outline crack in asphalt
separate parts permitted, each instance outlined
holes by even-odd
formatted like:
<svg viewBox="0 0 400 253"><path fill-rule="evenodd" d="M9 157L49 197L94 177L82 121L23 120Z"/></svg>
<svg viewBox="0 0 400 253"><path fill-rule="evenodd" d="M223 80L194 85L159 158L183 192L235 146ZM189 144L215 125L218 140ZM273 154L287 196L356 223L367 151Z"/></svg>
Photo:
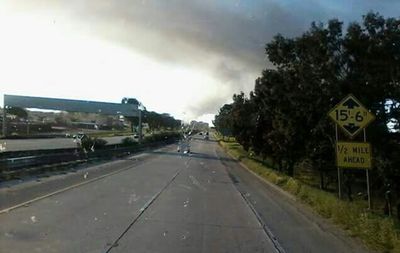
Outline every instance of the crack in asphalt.
<svg viewBox="0 0 400 253"><path fill-rule="evenodd" d="M113 248L117 247L119 242L128 232L135 224L145 212L155 201L168 187L175 179L180 173L181 172L183 168L180 168L174 175L160 191L158 192L148 201L146 203L140 210L139 214L137 216L128 226L116 240L111 245L107 250L105 253L110 253Z"/></svg>
<svg viewBox="0 0 400 253"><path fill-rule="evenodd" d="M270 239L272 242L278 253L285 253L285 251L281 245L276 237L268 227L262 219L261 217L253 205L243 192L239 190L237 186L234 184L235 187L238 191L246 203L255 215L260 224L261 224L264 231Z"/></svg>
<svg viewBox="0 0 400 253"><path fill-rule="evenodd" d="M247 197L245 193L244 193L239 189L240 181L232 174L227 170L228 176L232 181L235 188L239 193L248 207L249 207L256 217L258 221L262 227L263 230L267 236L271 241L275 248L278 253L287 253L281 245L276 237L268 227L259 214L252 203L251 202ZM220 160L220 161L226 169L228 168L228 165L222 160ZM213 150L219 159L220 157L217 153L216 149Z"/></svg>

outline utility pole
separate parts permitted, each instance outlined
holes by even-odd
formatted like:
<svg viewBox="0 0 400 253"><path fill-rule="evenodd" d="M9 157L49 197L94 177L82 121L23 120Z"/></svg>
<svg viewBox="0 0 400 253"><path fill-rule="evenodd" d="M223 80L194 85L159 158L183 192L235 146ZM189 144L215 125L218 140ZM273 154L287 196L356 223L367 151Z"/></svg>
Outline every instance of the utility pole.
<svg viewBox="0 0 400 253"><path fill-rule="evenodd" d="M29 136L30 132L29 120L27 119L26 119L27 133L26 132L27 136Z"/></svg>
<svg viewBox="0 0 400 253"><path fill-rule="evenodd" d="M2 129L3 136L6 137L7 133L7 122L6 111L6 107L4 103L3 110L3 114Z"/></svg>

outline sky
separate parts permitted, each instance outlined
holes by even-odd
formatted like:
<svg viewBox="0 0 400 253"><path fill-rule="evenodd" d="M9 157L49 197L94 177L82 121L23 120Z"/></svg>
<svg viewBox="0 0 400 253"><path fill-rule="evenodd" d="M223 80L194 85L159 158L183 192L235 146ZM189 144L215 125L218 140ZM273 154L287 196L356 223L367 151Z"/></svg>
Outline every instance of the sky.
<svg viewBox="0 0 400 253"><path fill-rule="evenodd" d="M299 35L307 29L312 21L324 22L335 17L347 23L360 20L361 16L371 10L376 11L387 17L399 17L400 0L338 0L332 1L298 0L116 0L0 0L0 103L3 104L3 94L79 99L109 102L120 102L123 97L133 97L141 101L146 108L161 113L169 113L179 119L187 121L194 119L210 122L223 104L231 102L232 95L241 91L247 93L254 88L254 81L269 64L264 53L265 45L278 33L291 37Z"/></svg>

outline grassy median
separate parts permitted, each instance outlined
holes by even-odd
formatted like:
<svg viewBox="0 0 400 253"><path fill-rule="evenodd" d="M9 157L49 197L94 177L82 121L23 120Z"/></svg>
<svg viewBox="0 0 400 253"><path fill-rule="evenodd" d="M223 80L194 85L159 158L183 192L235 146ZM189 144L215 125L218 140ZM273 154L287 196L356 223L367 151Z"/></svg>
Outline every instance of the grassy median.
<svg viewBox="0 0 400 253"><path fill-rule="evenodd" d="M273 170L260 160L254 157L250 157L248 153L240 145L231 139L225 141L217 136L219 143L227 153L239 160L251 170L263 178L273 183L293 195L302 202L308 205L319 214L324 217L329 219L347 231L349 235L362 239L369 248L383 252L387 252L400 253L400 228L398 223L393 219L370 212L366 209L368 204L364 201L357 201L351 202L339 200L334 194L317 189L305 184L298 180Z"/></svg>

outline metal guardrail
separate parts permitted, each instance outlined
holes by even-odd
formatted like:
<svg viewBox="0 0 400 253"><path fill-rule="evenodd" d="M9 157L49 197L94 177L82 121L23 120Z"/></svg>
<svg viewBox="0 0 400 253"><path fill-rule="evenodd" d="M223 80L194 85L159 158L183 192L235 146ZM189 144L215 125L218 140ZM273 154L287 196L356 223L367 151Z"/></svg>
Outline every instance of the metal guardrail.
<svg viewBox="0 0 400 253"><path fill-rule="evenodd" d="M148 143L140 145L128 147L114 146L109 146L103 149L100 149L93 152L83 152L82 150L72 149L63 149L62 152L56 153L48 153L40 154L17 157L0 158L0 173L10 173L41 166L48 165L52 165L76 161L82 161L105 160L117 157L122 157L154 147L174 143L175 141L170 140L166 141L152 143Z"/></svg>
<svg viewBox="0 0 400 253"><path fill-rule="evenodd" d="M7 172L14 171L36 166L47 165L58 163L66 162L75 160L79 160L81 155L72 153L64 153L60 154L50 154L46 155L28 156L24 157L8 158L0 160L0 170Z"/></svg>

